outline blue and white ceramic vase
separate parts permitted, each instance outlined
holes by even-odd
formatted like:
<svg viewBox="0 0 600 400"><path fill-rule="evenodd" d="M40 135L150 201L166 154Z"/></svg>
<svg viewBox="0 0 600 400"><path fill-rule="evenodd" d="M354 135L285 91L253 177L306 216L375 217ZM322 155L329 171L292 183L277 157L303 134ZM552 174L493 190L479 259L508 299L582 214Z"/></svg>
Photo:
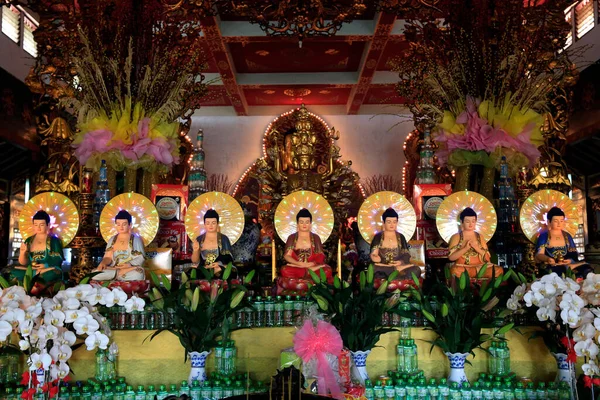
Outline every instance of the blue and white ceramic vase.
<svg viewBox="0 0 600 400"><path fill-rule="evenodd" d="M188 383L191 387L193 380L198 380L199 382L203 382L207 379L207 375L205 369L206 364L206 360L211 351L195 352L196 351L188 353L191 361L191 369L190 374L188 378Z"/></svg>
<svg viewBox="0 0 600 400"><path fill-rule="evenodd" d="M370 354L371 350L365 351L351 351L352 358L356 373L354 377L358 378L361 384L364 384L364 381L369 378L366 365L368 355Z"/></svg>
<svg viewBox="0 0 600 400"><path fill-rule="evenodd" d="M461 387L463 383L468 382L467 375L466 377L464 366L469 353L453 353L447 352L444 354L448 357L450 364L450 373L448 377L448 382L457 382Z"/></svg>

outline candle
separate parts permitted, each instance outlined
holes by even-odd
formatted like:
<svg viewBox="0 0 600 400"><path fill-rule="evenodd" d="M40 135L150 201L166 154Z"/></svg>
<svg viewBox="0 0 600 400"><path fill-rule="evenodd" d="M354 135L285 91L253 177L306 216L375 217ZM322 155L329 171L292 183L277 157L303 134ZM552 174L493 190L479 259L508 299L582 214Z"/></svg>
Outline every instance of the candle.
<svg viewBox="0 0 600 400"><path fill-rule="evenodd" d="M341 245L341 239L338 239L338 245L337 260L338 276L341 280L342 276L342 272Z"/></svg>
<svg viewBox="0 0 600 400"><path fill-rule="evenodd" d="M271 252L272 250L272 280L274 281L276 278L276 253L275 238L273 238L272 241Z"/></svg>

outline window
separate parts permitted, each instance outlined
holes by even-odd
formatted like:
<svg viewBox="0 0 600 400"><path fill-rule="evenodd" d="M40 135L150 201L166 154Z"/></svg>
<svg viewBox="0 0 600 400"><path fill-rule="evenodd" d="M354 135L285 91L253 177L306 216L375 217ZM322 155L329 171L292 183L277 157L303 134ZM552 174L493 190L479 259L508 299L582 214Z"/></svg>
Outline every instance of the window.
<svg viewBox="0 0 600 400"><path fill-rule="evenodd" d="M13 6L1 7L2 16L1 27L2 32L7 36L13 41L18 44L20 36L20 11Z"/></svg>
<svg viewBox="0 0 600 400"><path fill-rule="evenodd" d="M573 14L572 9L570 6L565 12L565 19L570 25L572 28L572 18ZM569 47L572 44L573 40L573 33L571 28L566 38L565 47L565 48Z"/></svg>
<svg viewBox="0 0 600 400"><path fill-rule="evenodd" d="M35 41L33 32L37 29L35 22L26 16L24 18L24 24L23 45L23 49L32 56L35 57L37 56L37 45Z"/></svg>
<svg viewBox="0 0 600 400"><path fill-rule="evenodd" d="M575 13L576 35L577 39L580 39L588 32L594 27L594 4L593 0L581 0L575 7Z"/></svg>

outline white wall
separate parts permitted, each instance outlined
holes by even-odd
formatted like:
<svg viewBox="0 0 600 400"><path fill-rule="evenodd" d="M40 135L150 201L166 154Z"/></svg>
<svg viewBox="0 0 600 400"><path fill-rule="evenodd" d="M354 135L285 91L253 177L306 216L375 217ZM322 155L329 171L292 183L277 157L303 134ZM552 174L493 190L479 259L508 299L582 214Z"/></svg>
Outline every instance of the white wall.
<svg viewBox="0 0 600 400"><path fill-rule="evenodd" d="M383 115L320 115L327 123L340 131L340 138L337 143L341 150L342 160L352 160L352 167L363 179L376 174L387 174L400 177L405 160L403 149L404 140L410 131L414 129L413 123L405 122L397 116ZM265 129L277 115L270 116L194 116L190 134L194 140L198 128L202 127L204 132L204 147L206 154L206 169L208 175L216 173L226 174L230 180L236 182L246 169L258 158L262 156L262 140ZM396 126L397 122L403 122Z"/></svg>

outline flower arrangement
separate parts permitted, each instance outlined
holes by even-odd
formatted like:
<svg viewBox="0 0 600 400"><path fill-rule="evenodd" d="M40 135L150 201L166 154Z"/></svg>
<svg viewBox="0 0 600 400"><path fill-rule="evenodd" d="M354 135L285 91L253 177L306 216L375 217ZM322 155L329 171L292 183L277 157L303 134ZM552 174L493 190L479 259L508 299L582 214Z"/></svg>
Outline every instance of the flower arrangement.
<svg viewBox="0 0 600 400"><path fill-rule="evenodd" d="M31 399L38 388L47 393L50 399L56 396L60 382L68 380L70 369L68 362L72 355L73 350L82 340L88 352L97 348L108 349L111 332L106 320L97 310L98 305L109 307L117 305L126 307L127 312L138 311L144 308L144 301L134 296L128 299L126 294L120 288L110 289L103 287L96 287L89 284L80 285L58 291L53 297L43 298L28 295L23 286L9 286L4 288L0 296L0 343L6 342L13 333L19 337L18 348L27 355L28 370L23 376L23 383L29 387L23 394L23 399Z"/></svg>
<svg viewBox="0 0 600 400"><path fill-rule="evenodd" d="M248 306L245 296L247 290L243 284L248 284L252 280L254 273L250 272L244 279L242 285L233 283L230 277L233 265L229 264L223 273L222 279L215 280L212 272L200 267L198 268L205 276L210 283L210 288L207 292L202 287L203 282L196 279L197 269L193 269L189 276L183 272L181 286L176 289L172 288L170 282L164 277L162 281L164 290L159 289L159 281L157 276L153 274L151 276L155 286L149 294L154 306L161 310L171 309L175 311L174 323L169 327L157 330L150 338L153 338L165 331L169 331L179 338L180 343L184 348L186 361L189 353L209 351L217 345L217 338L227 339L230 331L236 327L230 325L228 318L239 309Z"/></svg>
<svg viewBox="0 0 600 400"><path fill-rule="evenodd" d="M585 357L586 361L582 367L585 377L586 386L596 385L600 384L600 369L598 365L598 361L600 334L600 275L590 273L583 281L576 281L568 277L562 277L554 273L544 276L529 284L525 284L523 276L521 285L517 288L507 303L507 308L516 312L522 312L525 308L535 310L535 314L544 331L533 336L541 336L550 350L555 353L567 353L569 363L575 363L577 357Z"/></svg>
<svg viewBox="0 0 600 400"><path fill-rule="evenodd" d="M445 354L464 353L474 354L473 349L481 349L483 344L495 337L512 329L514 324L507 324L498 329L491 335L482 333L486 314L498 305L501 285L513 276L512 271L508 271L501 277L493 277L489 279L481 279L471 280L466 270L459 278L450 274L449 269L445 268L445 281L438 279L426 293L421 289L411 289L410 294L414 300L413 307L416 311L421 312L429 324L425 329L434 331L438 337L431 341L432 348L437 345ZM479 273L479 278L484 275L487 266L483 266Z"/></svg>

